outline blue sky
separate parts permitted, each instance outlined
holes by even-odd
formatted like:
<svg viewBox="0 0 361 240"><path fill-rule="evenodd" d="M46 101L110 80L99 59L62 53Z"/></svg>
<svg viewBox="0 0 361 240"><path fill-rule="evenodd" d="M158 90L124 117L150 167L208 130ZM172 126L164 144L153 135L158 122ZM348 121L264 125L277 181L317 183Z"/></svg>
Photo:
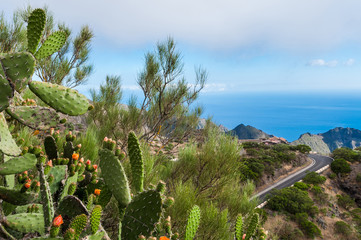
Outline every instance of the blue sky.
<svg viewBox="0 0 361 240"><path fill-rule="evenodd" d="M165 40L168 36L172 36L178 44L178 48L182 53L185 64L185 75L190 82L194 79L194 66L202 66L208 70L209 78L203 96L260 92L274 93L281 92L332 92L336 91L349 92L361 92L361 1L351 0L222 0L104 0L100 1L86 0L35 0L31 1L17 0L2 0L1 8L10 19L13 11L18 8L23 8L29 4L34 7L42 7L46 4L57 20L66 23L76 32L85 24L90 26L95 34L90 61L94 64L95 70L87 85L82 86L77 89L87 95L90 88L97 88L107 75L121 75L123 87L127 93L137 91L136 82L137 74L143 68L144 53L153 49L157 41Z"/></svg>

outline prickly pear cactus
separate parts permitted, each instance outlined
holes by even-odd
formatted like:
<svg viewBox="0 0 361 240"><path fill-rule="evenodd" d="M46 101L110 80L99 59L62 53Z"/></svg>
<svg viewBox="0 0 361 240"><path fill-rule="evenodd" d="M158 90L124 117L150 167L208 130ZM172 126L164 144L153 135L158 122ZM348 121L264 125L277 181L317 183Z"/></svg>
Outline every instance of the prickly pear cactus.
<svg viewBox="0 0 361 240"><path fill-rule="evenodd" d="M80 235L83 231L85 228L87 224L87 216L85 214L81 214L81 215L76 216L73 220L70 225L70 229L71 228L75 230L75 234L74 239L79 239Z"/></svg>
<svg viewBox="0 0 361 240"><path fill-rule="evenodd" d="M143 191L144 173L144 165L141 151L139 142L134 132L130 132L128 136L128 149L130 162L131 166L132 176L132 186L137 193Z"/></svg>
<svg viewBox="0 0 361 240"><path fill-rule="evenodd" d="M10 132L9 131L8 126L6 122L5 118L2 112L0 114L0 137L1 135L0 142L0 151L7 155L16 156L20 155L21 151L21 150L17 145L12 137Z"/></svg>
<svg viewBox="0 0 361 240"><path fill-rule="evenodd" d="M14 88L12 84L5 78L5 74L3 71L2 67L0 67L0 112L2 111L8 107L10 103L10 99L13 98L14 94Z"/></svg>
<svg viewBox="0 0 361 240"><path fill-rule="evenodd" d="M34 72L35 66L35 59L30 53L24 52L18 53L11 53L0 55L0 62L4 71L6 78L13 83L16 91L20 92L25 88Z"/></svg>
<svg viewBox="0 0 361 240"><path fill-rule="evenodd" d="M33 233L37 232L41 234L45 233L44 232L44 224L43 215L39 213L19 213L21 214L16 214L7 216L6 221L6 225L10 228L14 230L18 231L22 233Z"/></svg>
<svg viewBox="0 0 361 240"><path fill-rule="evenodd" d="M28 45L28 51L32 53L35 53L39 44L45 25L46 19L46 15L44 10L42 9L37 9L33 10L28 19L27 33Z"/></svg>
<svg viewBox="0 0 361 240"><path fill-rule="evenodd" d="M0 199L1 199L9 203L16 205L25 205L34 202L37 198L38 196L39 195L31 192L26 192L24 193L19 190L16 190L7 188L0 186Z"/></svg>
<svg viewBox="0 0 361 240"><path fill-rule="evenodd" d="M81 115L87 112L89 107L89 102L87 98L83 95L77 92L76 90L55 84L44 82L33 81L28 84L31 91L39 97L43 101L50 106L58 111L71 116Z"/></svg>
<svg viewBox="0 0 361 240"><path fill-rule="evenodd" d="M103 180L104 178L105 183L112 193L117 200L120 207L125 208L129 203L131 198L130 195L130 190L128 181L124 171L123 167L116 156L108 149L103 149L99 151L100 161L100 166L102 174Z"/></svg>
<svg viewBox="0 0 361 240"><path fill-rule="evenodd" d="M138 239L138 235L150 236L155 227L155 225L159 220L161 215L162 209L162 201L160 193L155 190L147 190L149 191L142 192L136 195L126 209L122 223L122 227L121 232L122 239Z"/></svg>
<svg viewBox="0 0 361 240"><path fill-rule="evenodd" d="M21 123L33 129L40 130L46 130L52 127L58 126L60 122L60 117L54 109L49 108L45 107L33 106L17 106L15 107L10 107L6 109L6 112L12 117Z"/></svg>
<svg viewBox="0 0 361 240"><path fill-rule="evenodd" d="M44 145L47 156L49 160L55 159L55 161L58 157L58 151L55 139L51 136L47 136L44 140Z"/></svg>
<svg viewBox="0 0 361 240"><path fill-rule="evenodd" d="M185 240L193 240L195 236L197 230L199 226L201 213L200 210L200 209L196 204L192 209L189 215L186 229Z"/></svg>
<svg viewBox="0 0 361 240"><path fill-rule="evenodd" d="M37 162L37 158L33 154L27 153L25 155L17 157L15 157L6 162L2 164L0 164L0 175L9 175L22 172L32 168L35 167L35 166Z"/></svg>
<svg viewBox="0 0 361 240"><path fill-rule="evenodd" d="M102 209L103 208L99 205L95 205L91 213L90 222L92 234L94 234L98 231L100 222L101 215Z"/></svg>

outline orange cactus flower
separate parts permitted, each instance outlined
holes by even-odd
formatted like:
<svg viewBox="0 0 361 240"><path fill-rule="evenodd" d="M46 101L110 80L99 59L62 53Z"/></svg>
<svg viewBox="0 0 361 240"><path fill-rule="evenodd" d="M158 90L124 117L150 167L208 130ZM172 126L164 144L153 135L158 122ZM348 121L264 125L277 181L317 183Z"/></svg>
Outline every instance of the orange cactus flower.
<svg viewBox="0 0 361 240"><path fill-rule="evenodd" d="M63 224L63 219L61 215L60 215L56 217L55 217L53 221L53 226L56 227L60 227L61 224Z"/></svg>
<svg viewBox="0 0 361 240"><path fill-rule="evenodd" d="M94 163L93 167L96 171L98 167L96 164L95 165Z"/></svg>
<svg viewBox="0 0 361 240"><path fill-rule="evenodd" d="M100 195L101 190L99 189L95 189L94 192L95 195L98 196Z"/></svg>
<svg viewBox="0 0 361 240"><path fill-rule="evenodd" d="M31 184L31 182L26 182L24 185L24 186L26 189L30 188Z"/></svg>
<svg viewBox="0 0 361 240"><path fill-rule="evenodd" d="M49 167L53 167L52 162L52 160L50 160L46 163Z"/></svg>
<svg viewBox="0 0 361 240"><path fill-rule="evenodd" d="M34 136L39 134L41 132L39 130L35 130L33 133Z"/></svg>
<svg viewBox="0 0 361 240"><path fill-rule="evenodd" d="M171 240L169 238L165 236L162 236L158 239L161 240Z"/></svg>
<svg viewBox="0 0 361 240"><path fill-rule="evenodd" d="M86 162L87 165L90 165L91 163L90 159L89 161L88 159Z"/></svg>
<svg viewBox="0 0 361 240"><path fill-rule="evenodd" d="M74 153L73 155L72 153L72 159L74 160L78 160L79 158L79 154L78 153Z"/></svg>

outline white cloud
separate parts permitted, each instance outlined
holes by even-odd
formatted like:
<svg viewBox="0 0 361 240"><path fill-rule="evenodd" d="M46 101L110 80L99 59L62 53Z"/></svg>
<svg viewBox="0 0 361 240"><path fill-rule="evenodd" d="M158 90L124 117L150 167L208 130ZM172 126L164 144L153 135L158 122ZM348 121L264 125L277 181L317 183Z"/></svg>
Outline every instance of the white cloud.
<svg viewBox="0 0 361 240"><path fill-rule="evenodd" d="M354 64L355 62L355 60L351 58L344 62L345 65L350 66Z"/></svg>
<svg viewBox="0 0 361 240"><path fill-rule="evenodd" d="M203 88L202 92L206 93L207 91L207 93L212 92L223 92L227 90L228 90L227 85L225 84L212 83L208 84L205 84L204 88Z"/></svg>
<svg viewBox="0 0 361 240"><path fill-rule="evenodd" d="M114 0L93 1L85 0L33 0L29 2L35 7L41 7L46 3L57 18L75 28L88 24L93 28L98 39L113 43L120 47L138 46L155 42L164 38L169 35L174 36L177 40L203 48L214 49L231 49L258 45L297 50L297 51L325 49L350 42L361 44L361 29L359 25L361 18L359 11L361 7L361 1L349 0L305 0L301 1L279 0L189 0L124 0L120 1ZM9 14L17 7L23 7L27 4L22 0L3 0L2 9Z"/></svg>
<svg viewBox="0 0 361 240"><path fill-rule="evenodd" d="M319 66L332 67L336 67L338 65L338 61L337 60L327 61L326 61L322 59L313 59L315 60L311 60L308 64L308 65L313 66Z"/></svg>

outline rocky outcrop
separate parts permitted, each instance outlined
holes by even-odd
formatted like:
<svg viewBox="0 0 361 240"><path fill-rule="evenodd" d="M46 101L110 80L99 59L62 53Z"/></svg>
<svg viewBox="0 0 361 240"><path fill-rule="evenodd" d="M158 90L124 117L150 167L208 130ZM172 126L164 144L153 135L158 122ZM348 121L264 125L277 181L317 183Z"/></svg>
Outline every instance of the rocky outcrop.
<svg viewBox="0 0 361 240"><path fill-rule="evenodd" d="M299 139L292 142L291 145L298 145L303 144L307 145L311 147L312 151L323 154L328 154L331 152L327 144L324 142L323 137L322 135L316 135L308 133L304 133L306 134L302 134Z"/></svg>
<svg viewBox="0 0 361 240"><path fill-rule="evenodd" d="M264 132L263 131L248 125L241 124L237 126L237 127L230 131L228 133L238 137L238 139L253 139L268 138L273 136Z"/></svg>
<svg viewBox="0 0 361 240"><path fill-rule="evenodd" d="M351 128L346 128L338 127L325 132L326 133L314 134L306 133L301 135L299 139L291 143L292 145L305 144L311 147L312 151L314 151L323 154L328 154L337 148L346 147L353 149L361 145L361 131L357 129Z"/></svg>

